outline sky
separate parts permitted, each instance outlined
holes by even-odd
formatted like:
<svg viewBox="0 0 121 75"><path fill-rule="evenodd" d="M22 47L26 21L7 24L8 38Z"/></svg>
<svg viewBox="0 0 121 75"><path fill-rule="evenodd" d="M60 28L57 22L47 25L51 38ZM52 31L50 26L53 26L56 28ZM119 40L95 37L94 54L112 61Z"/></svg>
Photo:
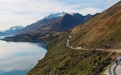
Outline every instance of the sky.
<svg viewBox="0 0 121 75"><path fill-rule="evenodd" d="M24 26L30 25L30 24L42 19L43 18L47 16L52 13L56 13L64 11L64 12L71 13L75 13L77 12L83 15L90 14L100 13L101 12L105 10L119 1L121 0L0 0L0 30L5 30L13 26L19 25Z"/></svg>

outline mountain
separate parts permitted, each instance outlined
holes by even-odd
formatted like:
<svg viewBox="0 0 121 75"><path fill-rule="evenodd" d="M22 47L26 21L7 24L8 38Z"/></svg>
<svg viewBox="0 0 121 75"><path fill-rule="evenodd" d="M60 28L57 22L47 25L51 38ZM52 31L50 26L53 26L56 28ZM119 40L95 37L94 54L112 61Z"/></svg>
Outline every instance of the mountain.
<svg viewBox="0 0 121 75"><path fill-rule="evenodd" d="M84 16L78 13L72 13L71 15L76 18L84 22L91 18L93 16L90 14L86 14L88 15Z"/></svg>
<svg viewBox="0 0 121 75"><path fill-rule="evenodd" d="M9 28L9 29L4 31L5 33L16 32L22 29L24 27L22 26L16 26Z"/></svg>
<svg viewBox="0 0 121 75"><path fill-rule="evenodd" d="M0 35L14 35L18 33L23 27L24 26L14 26L12 27L11 27L8 29L0 32Z"/></svg>
<svg viewBox="0 0 121 75"><path fill-rule="evenodd" d="M51 14L48 16L44 18L43 19L31 24L32 25L29 25L21 30L20 33L29 33L33 32L37 33L44 32L57 31L61 31L65 30L70 29L78 25L79 24L85 23L84 22L88 19L92 17L84 16L80 15L82 14L76 13L74 15L68 14L64 12L61 13Z"/></svg>
<svg viewBox="0 0 121 75"><path fill-rule="evenodd" d="M121 1L119 2L103 12L99 14L98 14L92 18L88 20L88 21L81 25L77 26L73 29L72 30L71 35L73 36L71 40L70 38L70 45L74 47L78 47L81 46L85 48L121 48L121 39L120 41L121 37L121 14L120 16L121 12Z"/></svg>
<svg viewBox="0 0 121 75"><path fill-rule="evenodd" d="M48 16L44 18L50 18L48 19L54 18L58 18L63 16L68 13L64 12L60 12L62 13L51 14Z"/></svg>
<svg viewBox="0 0 121 75"><path fill-rule="evenodd" d="M67 14L59 18L54 22L51 24L50 23L50 27L51 25L50 30L59 31L66 29L68 29L72 28L77 25L81 23L84 23L80 20L75 18L69 14Z"/></svg>
<svg viewBox="0 0 121 75"><path fill-rule="evenodd" d="M109 50L109 48L113 50L115 47L117 51L118 48L121 48L121 1L119 2L103 12L99 14L97 14L90 19L88 20L84 23L80 25L75 27L70 33L71 34L65 33L58 36L54 39L48 43L47 48L47 52L44 58L38 62L38 64L31 70L26 74L29 75L103 75L103 73L109 66L117 57L120 53L113 52L111 51L108 52L107 47ZM90 50L80 50L68 48L66 45L67 41L68 38L70 40L69 45L73 47L83 47L88 49ZM104 49L103 51L99 50L95 50L95 48L99 48ZM69 35L73 36L70 38L67 36Z"/></svg>

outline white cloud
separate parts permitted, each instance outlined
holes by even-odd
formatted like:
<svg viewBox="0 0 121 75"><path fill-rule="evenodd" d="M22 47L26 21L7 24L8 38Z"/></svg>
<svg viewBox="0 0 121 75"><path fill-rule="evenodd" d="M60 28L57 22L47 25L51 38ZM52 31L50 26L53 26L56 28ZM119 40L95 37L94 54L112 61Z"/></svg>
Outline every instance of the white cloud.
<svg viewBox="0 0 121 75"><path fill-rule="evenodd" d="M66 0L68 1L62 0L0 0L0 26L1 24L0 31L2 28L2 30L4 29L8 29L8 27L16 25L22 25L24 26L32 23L50 14L50 13L54 13L63 11L71 13L74 12L79 12L83 14L92 14L102 11L111 5L119 1L120 0L107 0L109 1L101 0ZM87 13L88 10L85 9L89 9L91 11Z"/></svg>
<svg viewBox="0 0 121 75"><path fill-rule="evenodd" d="M2 25L2 27L0 29L6 29L11 26L16 25L24 25L24 26L32 23L44 17L45 16L46 16L50 13L60 12L61 11L65 11L69 12L76 11L73 9L77 7L80 5L76 5L70 6L72 5L67 6L62 2L58 2L55 0L42 0L38 1L34 0L8 0L10 1L6 0L1 0L0 3L3 3L0 6L0 25Z"/></svg>
<svg viewBox="0 0 121 75"><path fill-rule="evenodd" d="M97 8L96 8L86 7L88 8L84 8L80 10L80 13L84 15L89 14L94 14L98 12L101 12L101 10Z"/></svg>

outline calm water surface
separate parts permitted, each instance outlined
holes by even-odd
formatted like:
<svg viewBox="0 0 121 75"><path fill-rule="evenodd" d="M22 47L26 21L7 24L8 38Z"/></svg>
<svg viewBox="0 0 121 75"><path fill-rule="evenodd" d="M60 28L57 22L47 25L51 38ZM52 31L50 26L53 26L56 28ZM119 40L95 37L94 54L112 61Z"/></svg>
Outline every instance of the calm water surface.
<svg viewBox="0 0 121 75"><path fill-rule="evenodd" d="M0 41L0 75L26 75L26 73L36 65L38 61L39 60L43 58L46 52L46 43L33 43L17 42L10 42Z"/></svg>

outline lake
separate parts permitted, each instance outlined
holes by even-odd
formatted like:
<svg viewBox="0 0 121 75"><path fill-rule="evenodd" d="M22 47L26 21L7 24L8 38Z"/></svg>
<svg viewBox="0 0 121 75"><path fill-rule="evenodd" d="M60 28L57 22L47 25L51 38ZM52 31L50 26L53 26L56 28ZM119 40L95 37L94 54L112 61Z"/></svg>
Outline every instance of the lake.
<svg viewBox="0 0 121 75"><path fill-rule="evenodd" d="M38 62L38 60L42 59L44 56L46 52L46 43L41 43L43 42L38 43L34 43L22 42L12 42L0 41L0 75L26 75L26 73L34 67Z"/></svg>

